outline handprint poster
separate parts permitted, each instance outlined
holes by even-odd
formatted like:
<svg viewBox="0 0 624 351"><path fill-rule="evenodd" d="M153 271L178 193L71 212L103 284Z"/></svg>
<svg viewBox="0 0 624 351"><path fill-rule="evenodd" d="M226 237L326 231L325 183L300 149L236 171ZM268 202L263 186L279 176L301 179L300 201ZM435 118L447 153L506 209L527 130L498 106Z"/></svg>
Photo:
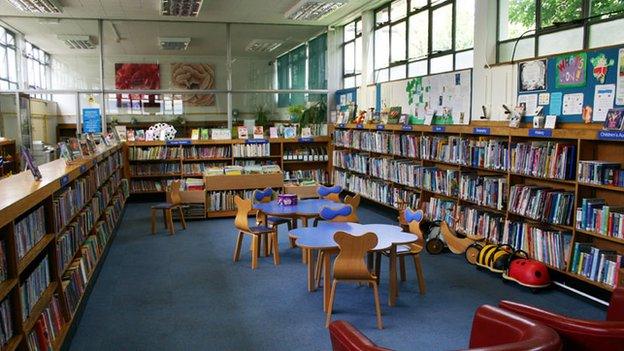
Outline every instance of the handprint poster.
<svg viewBox="0 0 624 351"><path fill-rule="evenodd" d="M215 88L215 70L213 65L209 64L179 63L171 63L171 81L174 88L186 90L209 90ZM191 94L183 94L183 101L193 106L215 106L215 94Z"/></svg>
<svg viewBox="0 0 624 351"><path fill-rule="evenodd" d="M587 59L587 53L577 53L575 54L564 55L557 57L556 64L556 87L561 88L582 87L586 85Z"/></svg>

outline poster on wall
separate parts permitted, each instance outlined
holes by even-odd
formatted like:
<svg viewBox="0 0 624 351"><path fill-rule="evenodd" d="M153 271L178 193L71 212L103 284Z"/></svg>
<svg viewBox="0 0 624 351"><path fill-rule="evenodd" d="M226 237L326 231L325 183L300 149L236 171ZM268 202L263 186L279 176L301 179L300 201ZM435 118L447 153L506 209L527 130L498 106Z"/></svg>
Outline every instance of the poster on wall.
<svg viewBox="0 0 624 351"><path fill-rule="evenodd" d="M546 90L547 86L546 84L547 80L547 62L546 58L541 60L537 60L521 63L519 66L519 92L529 92Z"/></svg>
<svg viewBox="0 0 624 351"><path fill-rule="evenodd" d="M83 133L102 133L102 120L100 110L99 108L82 108L82 119Z"/></svg>
<svg viewBox="0 0 624 351"><path fill-rule="evenodd" d="M582 87L586 85L587 57L587 53L583 52L583 53L568 54L557 57L555 66L556 78L555 80L556 84L556 88L565 88Z"/></svg>
<svg viewBox="0 0 624 351"><path fill-rule="evenodd" d="M207 90L215 88L215 69L213 65L209 64L187 63L171 63L171 83L174 88L186 90ZM183 101L193 106L215 106L215 94L184 94Z"/></svg>
<svg viewBox="0 0 624 351"><path fill-rule="evenodd" d="M616 94L616 105L624 105L624 48L620 48L618 52L618 57L617 76L616 83L617 87Z"/></svg>
<svg viewBox="0 0 624 351"><path fill-rule="evenodd" d="M160 89L160 73L158 64L117 63L115 66L115 88L119 90L156 90ZM124 100L122 104L122 94L117 94L117 107L135 108L135 101L140 105L141 100L147 100L142 102L144 107L160 107L160 103L156 102L157 96L152 94L147 95L147 99L143 98L141 94L130 94Z"/></svg>

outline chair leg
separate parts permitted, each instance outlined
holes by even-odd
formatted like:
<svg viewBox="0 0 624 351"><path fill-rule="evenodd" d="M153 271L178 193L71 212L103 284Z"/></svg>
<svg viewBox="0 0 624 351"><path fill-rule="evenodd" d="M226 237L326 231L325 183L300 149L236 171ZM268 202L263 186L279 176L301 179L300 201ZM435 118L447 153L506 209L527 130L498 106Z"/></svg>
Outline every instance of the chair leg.
<svg viewBox="0 0 624 351"><path fill-rule="evenodd" d="M167 221L170 234L171 235L173 235L175 232L174 225L172 217L172 211L173 210L169 209L165 212L167 213L166 218L167 216Z"/></svg>
<svg viewBox="0 0 624 351"><path fill-rule="evenodd" d="M335 278L332 283L332 286L330 294L328 306L327 311L325 327L328 328L329 325L331 321L331 318L334 300L337 281Z"/></svg>
<svg viewBox="0 0 624 351"><path fill-rule="evenodd" d="M416 273L419 286L419 290L421 295L424 295L426 292L426 286L424 276L422 269L422 267L419 255L412 255L413 257Z"/></svg>
<svg viewBox="0 0 624 351"><path fill-rule="evenodd" d="M315 274L315 287L319 288L320 284L320 281L323 268L323 262L324 252L323 250L319 250L317 258Z"/></svg>
<svg viewBox="0 0 624 351"><path fill-rule="evenodd" d="M251 251L252 257L252 269L256 269L258 264L259 248L260 250L259 239L259 235L254 234L253 236L252 234L252 253Z"/></svg>
<svg viewBox="0 0 624 351"><path fill-rule="evenodd" d="M264 257L268 257L269 255L269 234L265 234L259 239L262 241L263 247L263 253Z"/></svg>
<svg viewBox="0 0 624 351"><path fill-rule="evenodd" d="M405 256L400 256L399 258L400 272L400 276L401 282L405 282L406 281L406 277L405 260Z"/></svg>
<svg viewBox="0 0 624 351"><path fill-rule="evenodd" d="M373 287L375 304L377 323L377 328L379 329L383 329L383 327L381 315L381 311L379 297L378 286L376 282L373 282Z"/></svg>
<svg viewBox="0 0 624 351"><path fill-rule="evenodd" d="M182 207L178 207L178 208L180 219L183 229L186 229L187 227L184 216L183 212Z"/></svg>
<svg viewBox="0 0 624 351"><path fill-rule="evenodd" d="M272 244L271 246L272 248L272 252L275 266L280 264L279 248L278 244L279 244L277 235L277 231L273 232L275 233L269 235L270 240Z"/></svg>
<svg viewBox="0 0 624 351"><path fill-rule="evenodd" d="M155 235L156 231L156 211L155 209L151 209L151 229L152 235Z"/></svg>
<svg viewBox="0 0 624 351"><path fill-rule="evenodd" d="M287 227L289 231L293 229L293 225L292 220L289 220L287 223Z"/></svg>
<svg viewBox="0 0 624 351"><path fill-rule="evenodd" d="M377 279L377 283L379 283L380 279L381 263L382 254L380 252L376 252L375 255L376 255L375 260L375 275Z"/></svg>
<svg viewBox="0 0 624 351"><path fill-rule="evenodd" d="M241 248L244 234L241 232L239 232L236 240L236 244L234 254L233 261L236 262L239 260L240 256Z"/></svg>

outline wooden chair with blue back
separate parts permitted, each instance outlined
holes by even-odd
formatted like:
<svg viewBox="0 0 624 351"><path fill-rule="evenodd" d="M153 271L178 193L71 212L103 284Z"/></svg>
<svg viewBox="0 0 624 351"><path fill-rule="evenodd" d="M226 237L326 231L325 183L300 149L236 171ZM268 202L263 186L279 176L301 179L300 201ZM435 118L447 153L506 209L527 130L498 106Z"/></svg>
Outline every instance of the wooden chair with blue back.
<svg viewBox="0 0 624 351"><path fill-rule="evenodd" d="M173 211L175 210L179 211L179 216L183 229L186 229L186 224L182 208L183 208L180 193L180 181L177 180L172 182L167 191L167 202L158 204L151 207L151 228L152 234L156 234L156 215L158 210L162 210L165 225L171 235L175 234L175 230L173 220Z"/></svg>
<svg viewBox="0 0 624 351"><path fill-rule="evenodd" d="M244 235L250 235L252 239L251 249L252 259L251 267L256 270L258 262L260 247L260 242L264 236L264 241L271 237L272 247L272 251L275 265L279 265L280 261L278 243L276 236L276 228L272 228L264 225L249 226L249 221L248 217L253 206L251 199L243 199L237 195L234 199L237 209L237 213L234 222L236 228L238 232L233 261L237 262L240 257L241 248Z"/></svg>
<svg viewBox="0 0 624 351"><path fill-rule="evenodd" d="M278 228L277 227L282 224L287 224L288 229L289 231L293 229L293 220L290 218L285 218L270 216L266 216L262 215L258 212L256 219L257 225L267 225L268 227L275 228L277 237ZM266 203L272 201L273 199L274 192L272 188L267 188L263 190L255 190L253 194L253 201L261 203ZM267 257L272 246L269 239L269 241L264 241L264 253ZM267 222L268 223L264 223L265 217Z"/></svg>

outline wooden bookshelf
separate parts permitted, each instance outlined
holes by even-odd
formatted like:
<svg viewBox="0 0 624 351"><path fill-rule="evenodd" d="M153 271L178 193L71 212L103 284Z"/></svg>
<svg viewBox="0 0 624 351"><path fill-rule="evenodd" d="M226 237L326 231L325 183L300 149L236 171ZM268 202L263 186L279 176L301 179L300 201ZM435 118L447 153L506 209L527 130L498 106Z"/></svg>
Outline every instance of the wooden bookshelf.
<svg viewBox="0 0 624 351"><path fill-rule="evenodd" d="M282 138L268 139L264 142L252 139L248 140L239 139L227 140L201 140L177 139L168 142L158 141L143 141L127 142L124 147L125 161L125 176L130 182L144 180L164 181L173 179L204 178L206 196L212 191L240 191L258 189L269 187L281 190L285 184L284 178L287 174L292 176L296 171L307 172L323 172L322 177L317 181L327 183L331 169L331 138L327 136L318 136L311 138L300 138L288 139ZM205 177L200 173L189 174L184 171L185 165L192 165L197 163L233 165L248 161L262 163L270 162L281 167L282 173L278 174L247 174L236 176L213 176ZM131 159L132 148L140 148L145 150L151 147L166 147L178 149L177 153L180 157L164 159ZM262 156L234 156L233 146L239 144L269 143L270 154ZM163 161L169 164L177 164L177 170L172 173L164 172L145 174L135 174L131 172L132 166L163 163ZM191 147L223 147L228 149L228 156L215 155L215 157L194 157L184 156ZM164 186L159 190L145 190L131 189L132 195L165 194ZM206 218L235 216L234 211L225 211L211 212L207 211ZM304 151L321 150L325 152L324 156L320 155L304 154ZM192 202L184 200L188 204L196 204L201 203L196 200ZM209 198L203 203L209 206Z"/></svg>
<svg viewBox="0 0 624 351"><path fill-rule="evenodd" d="M90 272L76 310L80 310L86 300L95 279L94 273L100 269L122 215L128 186L123 179L124 158L122 145L118 145L92 156L84 158L66 166L64 160L58 160L39 166L42 176L42 180L34 181L30 171L22 172L0 180L0 226L0 239L5 244L7 265L7 279L0 283L0 301L8 301L12 322L13 336L1 350L28 350L28 336L35 328L36 323L43 311L49 307L52 299L56 297L59 302L62 325L54 340L50 340L55 350L61 349L68 340L69 331L76 323L76 315L69 307L63 280L71 263L82 258L82 247L88 238L97 237L97 223L103 223L114 230L108 233L108 241L102 243L101 252ZM76 221L79 213L91 205L91 199L107 188L108 199L99 215L94 214L93 225L78 245L66 267L59 267L60 263L57 250L58 240L72 221ZM78 208L61 231L55 233L53 202L56 195L75 185L76 180L88 178L93 190L92 198L86 198L83 208ZM19 221L41 206L43 209L46 234L33 245L22 258L18 258L16 242L18 234L15 228ZM49 283L41 293L25 319L22 316L21 287L45 258L48 260ZM99 176L99 183L94 179Z"/></svg>
<svg viewBox="0 0 624 351"><path fill-rule="evenodd" d="M17 173L19 166L19 158L17 157L17 153L16 144L14 140L5 139L0 141L0 155L3 160L0 164L0 178L13 174Z"/></svg>
<svg viewBox="0 0 624 351"><path fill-rule="evenodd" d="M578 274L572 270L572 253L575 243L588 243L602 250L616 251L620 255L624 255L624 239L609 236L577 228L575 213L583 198L602 198L611 206L624 206L624 187L579 182L575 174L573 179L564 179L513 172L509 169L492 169L433 159L424 159L399 155L389 152L368 151L361 147L337 145L337 136L334 136L333 150L345 150L374 157L419 161L426 166L434 166L444 169L458 170L460 175L466 173L476 174L480 176L495 176L506 178L506 202L509 201L511 185L530 185L543 186L570 192L574 194L574 205L571 225L566 225L543 222L512 212L507 202L502 210L461 198L461 195L453 196L438 193L422 187L413 187L349 169L332 165L332 178L334 174L334 169L347 174L356 174L364 178L386 183L395 188L408 188L420 194L420 204L434 197L450 200L455 203L455 212L459 205L502 216L505 220L509 219L527 222L537 227L570 233L571 239L568 250L569 254L565 259L566 265L565 270L550 266L555 271L588 284L610 291L613 287ZM509 128L501 123L491 122L477 122L471 125L421 126L384 125L386 126L346 124L330 126L330 135L337 131L386 132L395 135L411 134L416 137L429 136L454 136L466 139L488 140L495 139L507 142L507 153L511 152L511 146L519 142L543 141L568 142L576 147L576 163L585 160L597 160L613 162L624 165L624 144L620 140L606 139L600 132L600 125L563 125L561 129L550 130L540 136L535 136L537 131L527 127L519 128ZM396 207L371 198L368 194L360 194L365 198L382 205L396 209ZM624 269L620 269L617 285L624 285Z"/></svg>

